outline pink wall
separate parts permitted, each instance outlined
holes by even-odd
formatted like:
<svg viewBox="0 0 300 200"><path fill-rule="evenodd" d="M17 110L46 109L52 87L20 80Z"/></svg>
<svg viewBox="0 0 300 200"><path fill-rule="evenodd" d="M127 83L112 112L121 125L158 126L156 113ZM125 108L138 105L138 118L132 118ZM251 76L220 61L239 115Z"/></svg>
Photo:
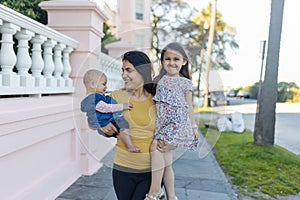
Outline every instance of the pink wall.
<svg viewBox="0 0 300 200"><path fill-rule="evenodd" d="M48 12L49 26L71 37L80 42L80 46L71 54L71 61L72 71L71 76L74 82L75 91L73 94L44 96L40 98L27 97L13 98L0 98L0 125L1 129L0 136L0 199L54 199L82 175L90 175L97 171L102 165L101 160L106 153L113 147L112 143L107 141L88 128L85 117L79 110L79 103L85 94L82 85L82 75L89 68L101 67L99 63L99 56L94 52L101 45L102 29L102 24L106 17L95 4L87 0L56 0L43 2L39 5Z"/></svg>
<svg viewBox="0 0 300 200"><path fill-rule="evenodd" d="M63 96L39 98L23 98L1 99L0 108L1 112L0 117L1 126L0 155L0 174L1 199L50 199L64 191L67 186L71 184L81 175L80 162L80 144L77 138L73 119L72 96Z"/></svg>

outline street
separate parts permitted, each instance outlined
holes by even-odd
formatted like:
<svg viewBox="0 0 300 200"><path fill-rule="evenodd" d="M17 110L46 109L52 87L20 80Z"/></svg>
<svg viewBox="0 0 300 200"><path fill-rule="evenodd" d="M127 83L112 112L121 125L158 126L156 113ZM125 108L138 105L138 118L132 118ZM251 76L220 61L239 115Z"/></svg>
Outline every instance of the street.
<svg viewBox="0 0 300 200"><path fill-rule="evenodd" d="M275 144L279 145L292 152L300 156L300 122L300 103L295 104L283 103L276 103L276 115L275 138ZM214 110L220 114L230 114L234 112L242 112L246 128L252 131L254 130L255 117L256 109L256 100L248 99L242 100L233 98L229 100L231 104L227 106L213 107Z"/></svg>

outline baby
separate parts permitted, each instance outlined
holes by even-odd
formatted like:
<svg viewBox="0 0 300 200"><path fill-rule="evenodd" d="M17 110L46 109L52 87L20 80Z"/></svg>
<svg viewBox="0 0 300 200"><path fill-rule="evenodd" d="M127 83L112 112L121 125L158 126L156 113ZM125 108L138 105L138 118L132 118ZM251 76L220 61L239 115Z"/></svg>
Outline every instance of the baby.
<svg viewBox="0 0 300 200"><path fill-rule="evenodd" d="M133 144L129 131L129 124L124 118L121 111L125 110L129 110L132 108L132 104L129 102L121 104L118 104L114 99L107 95L105 95L107 87L107 76L102 72L98 70L92 69L86 72L84 76L83 80L86 90L86 96L81 102L81 111L86 113L88 123L91 129L97 130L100 135L107 137L116 137L117 134L113 135L107 135L101 131L101 127L105 127L108 123L112 123L118 130L120 134L120 138L126 146L129 152L141 152L141 149Z"/></svg>

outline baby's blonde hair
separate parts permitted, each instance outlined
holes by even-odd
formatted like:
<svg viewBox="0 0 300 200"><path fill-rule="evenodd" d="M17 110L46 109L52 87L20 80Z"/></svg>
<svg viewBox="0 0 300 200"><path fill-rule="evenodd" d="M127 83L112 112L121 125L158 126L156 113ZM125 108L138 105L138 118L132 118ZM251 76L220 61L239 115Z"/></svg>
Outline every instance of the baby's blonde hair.
<svg viewBox="0 0 300 200"><path fill-rule="evenodd" d="M91 81L95 81L96 82L101 79L102 76L107 76L102 72L101 71L94 69L90 69L92 70L89 70L85 73L83 78L83 82L87 90L89 90L91 85Z"/></svg>

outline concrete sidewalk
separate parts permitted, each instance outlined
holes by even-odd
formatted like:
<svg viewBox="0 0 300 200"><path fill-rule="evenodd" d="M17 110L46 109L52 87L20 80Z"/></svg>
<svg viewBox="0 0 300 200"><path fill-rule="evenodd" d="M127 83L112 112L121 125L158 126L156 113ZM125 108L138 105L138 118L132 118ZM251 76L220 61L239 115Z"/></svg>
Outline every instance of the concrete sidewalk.
<svg viewBox="0 0 300 200"><path fill-rule="evenodd" d="M175 176L175 190L179 200L237 200L237 196L228 180L217 162L213 153L203 137L201 137L202 141L199 151L195 152L181 152L177 149L174 153L174 161L173 165ZM117 199L114 193L112 182L112 168L108 165L104 165L98 172L91 176L82 176L63 193L55 200L117 200ZM113 153L112 151L105 159L112 159Z"/></svg>

